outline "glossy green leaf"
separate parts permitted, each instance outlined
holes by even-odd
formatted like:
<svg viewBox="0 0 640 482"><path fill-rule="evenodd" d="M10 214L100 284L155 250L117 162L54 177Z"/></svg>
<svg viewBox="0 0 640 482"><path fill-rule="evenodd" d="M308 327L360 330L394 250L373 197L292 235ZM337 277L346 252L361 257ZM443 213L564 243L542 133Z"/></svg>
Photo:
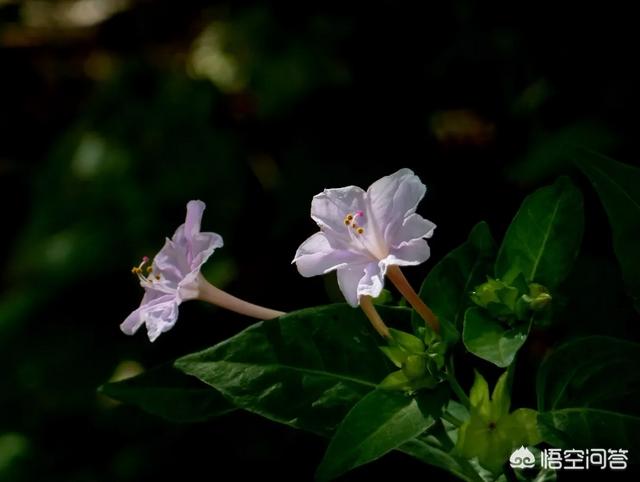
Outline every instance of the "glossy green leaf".
<svg viewBox="0 0 640 482"><path fill-rule="evenodd" d="M640 396L640 344L603 336L593 336L574 340L559 347L545 358L538 371L537 384L538 407L540 411L546 411L572 407L599 408L625 412L638 412L638 400Z"/></svg>
<svg viewBox="0 0 640 482"><path fill-rule="evenodd" d="M440 319L454 326L459 330L461 328L464 311L471 303L470 294L474 287L485 281L495 253L495 243L486 222L480 222L472 229L467 240L444 257L430 272L422 284L419 295ZM419 319L418 315L414 313L413 317ZM420 318L419 323L423 323Z"/></svg>
<svg viewBox="0 0 640 482"><path fill-rule="evenodd" d="M463 334L463 342L466 348L473 354L502 368L510 365L514 359L517 352L527 339L531 323L522 322L513 327L507 327L494 319L486 312L479 308L471 307L465 312Z"/></svg>
<svg viewBox="0 0 640 482"><path fill-rule="evenodd" d="M614 161L606 157L585 153L577 163L580 168L590 180L598 194L608 215L613 232L613 242L615 252L621 267L627 290L634 302L636 309L640 312L640 251L637 244L640 239L640 169Z"/></svg>
<svg viewBox="0 0 640 482"><path fill-rule="evenodd" d="M435 390L422 392L416 397L411 397L402 393L383 390L374 390L357 403L346 416L339 426L316 473L318 479L323 480L332 479L354 468L376 459L419 435L434 423L449 395L447 387L442 386Z"/></svg>
<svg viewBox="0 0 640 482"><path fill-rule="evenodd" d="M567 177L561 177L553 185L539 189L525 199L507 231L497 257L495 271L496 277L508 283L514 280L520 272L524 275L527 281L540 283L550 288L557 286L569 273L580 248L584 224L583 201L582 195Z"/></svg>
<svg viewBox="0 0 640 482"><path fill-rule="evenodd" d="M640 447L640 418L604 410L584 408L569 408L540 413L538 417L538 426L543 440L556 447L565 448L583 448L628 449L630 458L638 460L638 451Z"/></svg>
<svg viewBox="0 0 640 482"><path fill-rule="evenodd" d="M292 312L277 319L257 323L224 342L201 352L185 356L176 362L177 367L187 373L195 376L217 389L239 407L282 423L323 435L329 435L355 403L377 386L380 381L392 371L393 367L378 347L381 341L361 311L342 304ZM409 309L378 306L378 310L387 323L392 324L401 321L408 323Z"/></svg>
<svg viewBox="0 0 640 482"><path fill-rule="evenodd" d="M228 413L234 410L234 406L216 390L193 377L185 374L169 364L152 369L134 377L117 382L107 383L100 388L101 392L114 399L137 406L154 415L176 422L190 422L204 420Z"/></svg>

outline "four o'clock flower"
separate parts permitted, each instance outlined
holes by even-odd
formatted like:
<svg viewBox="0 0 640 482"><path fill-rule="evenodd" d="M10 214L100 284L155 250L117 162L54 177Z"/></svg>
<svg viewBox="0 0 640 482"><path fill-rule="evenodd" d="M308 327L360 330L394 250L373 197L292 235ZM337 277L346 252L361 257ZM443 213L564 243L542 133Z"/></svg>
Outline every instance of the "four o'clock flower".
<svg viewBox="0 0 640 482"><path fill-rule="evenodd" d="M418 204L426 192L426 187L410 169L401 169L393 174L379 179L365 191L359 187L353 186L325 190L313 198L311 206L311 216L321 230L309 238L299 247L293 260L302 276L309 277L323 274L336 270L339 287L350 306L361 306L379 333L385 337L389 336L388 330L373 308L370 298L379 296L383 288L386 275L432 328L438 332L439 326L437 318L413 290L400 270L400 266L418 265L429 258L430 250L426 240L431 237L436 226L415 212Z"/></svg>
<svg viewBox="0 0 640 482"><path fill-rule="evenodd" d="M200 273L201 267L216 249L223 246L222 237L216 233L200 232L201 221L205 205L202 201L190 201L187 205L187 213L185 223L179 226L171 239L166 239L165 244L155 257L150 266L145 266L149 260L146 256L139 266L133 268L132 272L137 275L145 292L140 307L131 313L121 325L122 332L133 335L142 325L146 325L149 339L153 342L160 334L171 329L177 321L179 305L184 301L198 299L259 319L268 319L277 317L285 313L254 305L234 297L210 284Z"/></svg>

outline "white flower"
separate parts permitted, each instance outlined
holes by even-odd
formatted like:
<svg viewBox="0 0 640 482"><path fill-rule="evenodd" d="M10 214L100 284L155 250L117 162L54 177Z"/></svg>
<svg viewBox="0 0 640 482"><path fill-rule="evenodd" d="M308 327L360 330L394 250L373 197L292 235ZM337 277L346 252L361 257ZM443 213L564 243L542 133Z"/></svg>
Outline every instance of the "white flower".
<svg viewBox="0 0 640 482"><path fill-rule="evenodd" d="M120 326L125 334L132 335L145 323L149 339L153 342L161 333L170 330L174 325L178 317L178 307L184 301L198 298L204 281L200 274L200 269L217 247L223 247L222 237L215 233L200 233L200 227L205 204L201 201L190 201L187 205L187 213L185 223L179 226L171 239L166 239L165 244L155 257L151 266L146 268L147 273L143 275L143 267L149 259L145 257L140 265L132 270L140 279L140 283L145 291L140 307L130 314Z"/></svg>
<svg viewBox="0 0 640 482"><path fill-rule="evenodd" d="M308 277L324 274L336 270L339 286L348 303L352 306L358 306L361 296L380 296L388 266L400 266L417 265L429 259L430 250L425 238L431 238L436 225L415 213L416 208L426 191L426 187L410 169L402 169L391 175L384 177L372 184L367 191L355 186L325 190L312 199L311 216L321 229L298 247L294 260L301 275Z"/></svg>

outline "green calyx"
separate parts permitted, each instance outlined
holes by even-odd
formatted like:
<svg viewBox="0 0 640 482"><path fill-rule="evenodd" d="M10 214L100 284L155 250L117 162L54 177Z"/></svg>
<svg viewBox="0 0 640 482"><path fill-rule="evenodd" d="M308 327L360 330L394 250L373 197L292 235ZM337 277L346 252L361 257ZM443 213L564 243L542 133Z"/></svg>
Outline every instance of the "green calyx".
<svg viewBox="0 0 640 482"><path fill-rule="evenodd" d="M409 333L400 330L390 329L392 337L389 341L389 346L380 347L381 351L388 357L399 370L392 372L379 384L379 388L412 392L422 388L433 388L443 380L444 357L446 352L446 345L438 335L430 330L421 338Z"/></svg>
<svg viewBox="0 0 640 482"><path fill-rule="evenodd" d="M552 297L546 287L538 283L527 283L523 275L519 273L509 285L501 280L488 277L486 282L476 287L470 295L473 302L477 305L488 310L492 316L509 322L516 321L522 321L528 319L533 312L539 312L545 310L551 303Z"/></svg>
<svg viewBox="0 0 640 482"><path fill-rule="evenodd" d="M470 401L471 405L470 418L460 428L456 447L456 451L462 456L469 459L476 458L483 467L494 473L500 472L503 465L508 459L513 450L524 445L536 445L542 441L537 426L537 411L530 409L518 409L510 413L510 399L507 380L507 372L503 373L496 384L490 398L488 383L477 371L470 393Z"/></svg>

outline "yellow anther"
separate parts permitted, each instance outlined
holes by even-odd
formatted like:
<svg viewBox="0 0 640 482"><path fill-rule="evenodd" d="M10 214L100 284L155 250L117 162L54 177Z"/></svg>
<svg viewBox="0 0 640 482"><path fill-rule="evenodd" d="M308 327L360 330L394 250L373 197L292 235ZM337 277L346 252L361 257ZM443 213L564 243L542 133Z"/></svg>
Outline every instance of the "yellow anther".
<svg viewBox="0 0 640 482"><path fill-rule="evenodd" d="M151 273L153 269L152 266L148 266L146 269L147 273Z"/></svg>
<svg viewBox="0 0 640 482"><path fill-rule="evenodd" d="M160 280L161 278L161 276L160 275L156 275L155 278L156 280Z"/></svg>
<svg viewBox="0 0 640 482"><path fill-rule="evenodd" d="M345 218L344 223L344 224L348 226L352 223L349 222L351 221Z"/></svg>
<svg viewBox="0 0 640 482"><path fill-rule="evenodd" d="M357 229L357 233L359 234L363 234L364 230L362 227L358 227Z"/></svg>
<svg viewBox="0 0 640 482"><path fill-rule="evenodd" d="M350 214L346 216L346 219L350 221L354 220L353 219L353 215Z"/></svg>
<svg viewBox="0 0 640 482"><path fill-rule="evenodd" d="M132 266L131 272L134 274L138 274L136 273L140 270L135 266L133 268Z"/></svg>

